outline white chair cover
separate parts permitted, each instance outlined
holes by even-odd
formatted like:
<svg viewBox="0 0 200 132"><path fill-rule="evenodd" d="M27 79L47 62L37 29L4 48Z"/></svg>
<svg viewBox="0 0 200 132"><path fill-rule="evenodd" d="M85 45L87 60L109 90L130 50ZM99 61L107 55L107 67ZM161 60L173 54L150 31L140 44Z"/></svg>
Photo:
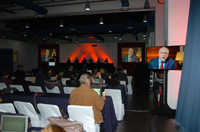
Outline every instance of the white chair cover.
<svg viewBox="0 0 200 132"><path fill-rule="evenodd" d="M7 88L6 84L4 83L0 83L0 90L4 90L2 89Z"/></svg>
<svg viewBox="0 0 200 132"><path fill-rule="evenodd" d="M11 81L12 80L16 79L16 77L11 77Z"/></svg>
<svg viewBox="0 0 200 132"><path fill-rule="evenodd" d="M12 103L0 103L0 109L6 112L10 113L14 113L15 115L16 112L14 107Z"/></svg>
<svg viewBox="0 0 200 132"><path fill-rule="evenodd" d="M19 114L23 114L28 116L31 120L31 125L34 127L45 127L45 126L41 118L36 112L32 104L28 102L14 101L14 104L19 113Z"/></svg>
<svg viewBox="0 0 200 132"><path fill-rule="evenodd" d="M83 125L83 129L87 132L98 132L100 131L100 127L99 124L96 124L94 119L94 115L93 111L92 106L84 106L72 105L68 105L68 109L69 117L70 118L77 121L81 122Z"/></svg>
<svg viewBox="0 0 200 132"><path fill-rule="evenodd" d="M63 85L66 85L66 81L71 79L69 78L62 78L61 80Z"/></svg>
<svg viewBox="0 0 200 132"><path fill-rule="evenodd" d="M56 85L53 89L49 89L46 87L45 86L47 93L60 93L60 91L58 87Z"/></svg>
<svg viewBox="0 0 200 132"><path fill-rule="evenodd" d="M22 92L24 92L24 87L23 89L22 85L12 85L11 83L10 88L15 88Z"/></svg>
<svg viewBox="0 0 200 132"><path fill-rule="evenodd" d="M75 88L76 90L76 87L65 87L63 88L64 90L65 95L66 94L70 94Z"/></svg>
<svg viewBox="0 0 200 132"><path fill-rule="evenodd" d="M125 116L124 108L124 104L122 102L121 90L115 89L117 90L113 89L105 89L106 95L108 95L112 97L114 107L117 120L120 121L124 120L123 119L124 114Z"/></svg>
<svg viewBox="0 0 200 132"><path fill-rule="evenodd" d="M25 77L25 81L31 81L31 77Z"/></svg>
<svg viewBox="0 0 200 132"><path fill-rule="evenodd" d="M120 85L124 85L126 94L127 94L127 88L126 81L120 81Z"/></svg>
<svg viewBox="0 0 200 132"><path fill-rule="evenodd" d="M46 126L51 123L48 121L48 117L53 117L62 116L60 112L59 107L57 105L47 104L39 103L38 105L37 103L38 110L39 110L44 123L45 123L45 127Z"/></svg>
<svg viewBox="0 0 200 132"><path fill-rule="evenodd" d="M44 93L41 87L39 86L29 86L29 90L32 92L36 92L34 91L37 90L37 92L42 93Z"/></svg>
<svg viewBox="0 0 200 132"><path fill-rule="evenodd" d="M132 94L132 82L131 84L132 80L132 76L127 76L128 82L127 88L128 90L127 94Z"/></svg>

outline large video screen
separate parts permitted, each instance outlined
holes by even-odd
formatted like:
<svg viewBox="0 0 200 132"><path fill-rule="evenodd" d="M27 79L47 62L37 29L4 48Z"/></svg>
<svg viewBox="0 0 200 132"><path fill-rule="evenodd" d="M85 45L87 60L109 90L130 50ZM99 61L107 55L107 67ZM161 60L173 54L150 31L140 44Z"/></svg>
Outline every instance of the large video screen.
<svg viewBox="0 0 200 132"><path fill-rule="evenodd" d="M147 48L147 52L146 53L147 57L148 69L181 69L182 63L183 65L184 51L184 46L169 46L165 47L151 47Z"/></svg>
<svg viewBox="0 0 200 132"><path fill-rule="evenodd" d="M131 47L123 47L122 50L121 54L122 56L122 62L142 62L142 48L140 47L133 47L135 48Z"/></svg>
<svg viewBox="0 0 200 132"><path fill-rule="evenodd" d="M49 62L49 59L54 59L55 63L56 61L56 49L41 49L41 62Z"/></svg>

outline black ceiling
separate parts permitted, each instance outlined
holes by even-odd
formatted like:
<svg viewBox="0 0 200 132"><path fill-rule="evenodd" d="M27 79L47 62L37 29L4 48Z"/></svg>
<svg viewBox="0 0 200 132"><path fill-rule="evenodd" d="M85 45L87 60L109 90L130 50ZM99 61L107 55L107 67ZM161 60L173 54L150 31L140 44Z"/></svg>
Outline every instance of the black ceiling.
<svg viewBox="0 0 200 132"><path fill-rule="evenodd" d="M4 21L7 30L0 30L0 35L3 36L10 31L9 35L10 34L14 34L15 39L18 38L20 39L24 37L19 37L21 34L22 36L25 34L29 37L34 38L32 37L44 36L66 40L70 42L73 41L70 36L92 35L99 39L103 41L106 40L102 36L106 34L132 34L136 35L138 33L143 32L147 32L149 27L155 27L155 16L154 11L147 11L135 12L127 11L129 12L106 13L101 14L85 15L68 16L50 17L44 17L42 18L36 17L13 20ZM7 0L0 0L0 12L5 12L13 14L16 10L8 10L12 7L19 7L12 2ZM105 24L99 25L100 18L101 16ZM130 20L133 28L129 29L127 27ZM144 17L146 14L148 22L143 22ZM64 27L60 27L61 20L63 21ZM32 2L36 2L41 0L29 0ZM29 24L29 29L25 28L26 24ZM28 38L24 39L21 41L28 41ZM77 30L71 30L73 26ZM66 35L70 38L65 38ZM50 0L51 3L54 0Z"/></svg>

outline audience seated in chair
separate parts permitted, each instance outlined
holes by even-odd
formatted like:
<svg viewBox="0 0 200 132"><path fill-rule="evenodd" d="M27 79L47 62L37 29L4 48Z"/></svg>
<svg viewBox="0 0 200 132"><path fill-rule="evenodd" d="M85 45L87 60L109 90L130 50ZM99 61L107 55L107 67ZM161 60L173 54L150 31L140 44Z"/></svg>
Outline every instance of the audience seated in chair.
<svg viewBox="0 0 200 132"><path fill-rule="evenodd" d="M9 87L9 85L13 83L12 82L9 78L9 71L8 70L4 70L2 73L2 77L0 77L0 81L1 83L5 83L7 87L8 89Z"/></svg>
<svg viewBox="0 0 200 132"><path fill-rule="evenodd" d="M26 81L25 80L25 75L23 71L22 70L18 70L18 72L15 72L16 79L13 80L12 84L18 85L22 85L22 86L24 90L24 92L29 92L29 89Z"/></svg>
<svg viewBox="0 0 200 132"><path fill-rule="evenodd" d="M59 71L55 69L52 69L51 74L53 75L49 78L51 79L46 79L45 81L45 85L48 89L52 89L56 86L59 88L60 92L60 93L64 93L63 88L62 82L59 80L58 81L58 77Z"/></svg>
<svg viewBox="0 0 200 132"><path fill-rule="evenodd" d="M37 86L41 86L42 89L45 93L46 91L45 86L45 82L43 82L47 79L48 80L50 78L47 74L49 69L46 67L42 67L40 68L41 70L40 69L41 74L37 74L36 76L35 85Z"/></svg>
<svg viewBox="0 0 200 132"><path fill-rule="evenodd" d="M123 71L123 69L121 68L117 68L117 70L115 74L116 76L117 74L118 79L121 81L126 81L126 84L128 84L128 82L127 75L121 71Z"/></svg>
<svg viewBox="0 0 200 132"><path fill-rule="evenodd" d="M18 73L21 74L23 73L24 75L23 74L24 78L27 73L26 74L23 70L23 66L22 65L18 65L18 69L16 70L14 74L15 74L15 78L17 74L18 76Z"/></svg>
<svg viewBox="0 0 200 132"><path fill-rule="evenodd" d="M101 68L100 71L102 79L106 81L106 84L108 84L109 79L107 75L106 76L106 72L104 68Z"/></svg>
<svg viewBox="0 0 200 132"><path fill-rule="evenodd" d="M76 89L75 89L71 92L69 101L69 105L74 105L89 106L93 106L94 115L95 123L102 123L103 121L103 117L101 112L103 109L105 103L104 101L106 98L104 96L100 98L96 92L90 87L91 81L91 76L87 74L82 74L79 81L80 81L81 86Z"/></svg>
<svg viewBox="0 0 200 132"><path fill-rule="evenodd" d="M72 64L68 64L67 69L68 67L68 70L64 72L63 77L64 78L70 78L71 74L74 74L72 70L73 70L73 65Z"/></svg>
<svg viewBox="0 0 200 132"><path fill-rule="evenodd" d="M71 74L70 76L70 80L67 80L66 82L66 86L69 87L79 87L80 85L80 83L77 79L77 78L75 74Z"/></svg>

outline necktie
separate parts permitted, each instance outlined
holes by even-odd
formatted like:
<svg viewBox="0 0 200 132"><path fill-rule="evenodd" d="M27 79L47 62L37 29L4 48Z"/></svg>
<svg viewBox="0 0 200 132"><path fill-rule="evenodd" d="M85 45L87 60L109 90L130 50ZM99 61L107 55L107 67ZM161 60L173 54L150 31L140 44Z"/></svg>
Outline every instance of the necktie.
<svg viewBox="0 0 200 132"><path fill-rule="evenodd" d="M163 69L163 62L161 60L161 64L160 69Z"/></svg>
<svg viewBox="0 0 200 132"><path fill-rule="evenodd" d="M131 58L129 58L129 62L131 62Z"/></svg>

